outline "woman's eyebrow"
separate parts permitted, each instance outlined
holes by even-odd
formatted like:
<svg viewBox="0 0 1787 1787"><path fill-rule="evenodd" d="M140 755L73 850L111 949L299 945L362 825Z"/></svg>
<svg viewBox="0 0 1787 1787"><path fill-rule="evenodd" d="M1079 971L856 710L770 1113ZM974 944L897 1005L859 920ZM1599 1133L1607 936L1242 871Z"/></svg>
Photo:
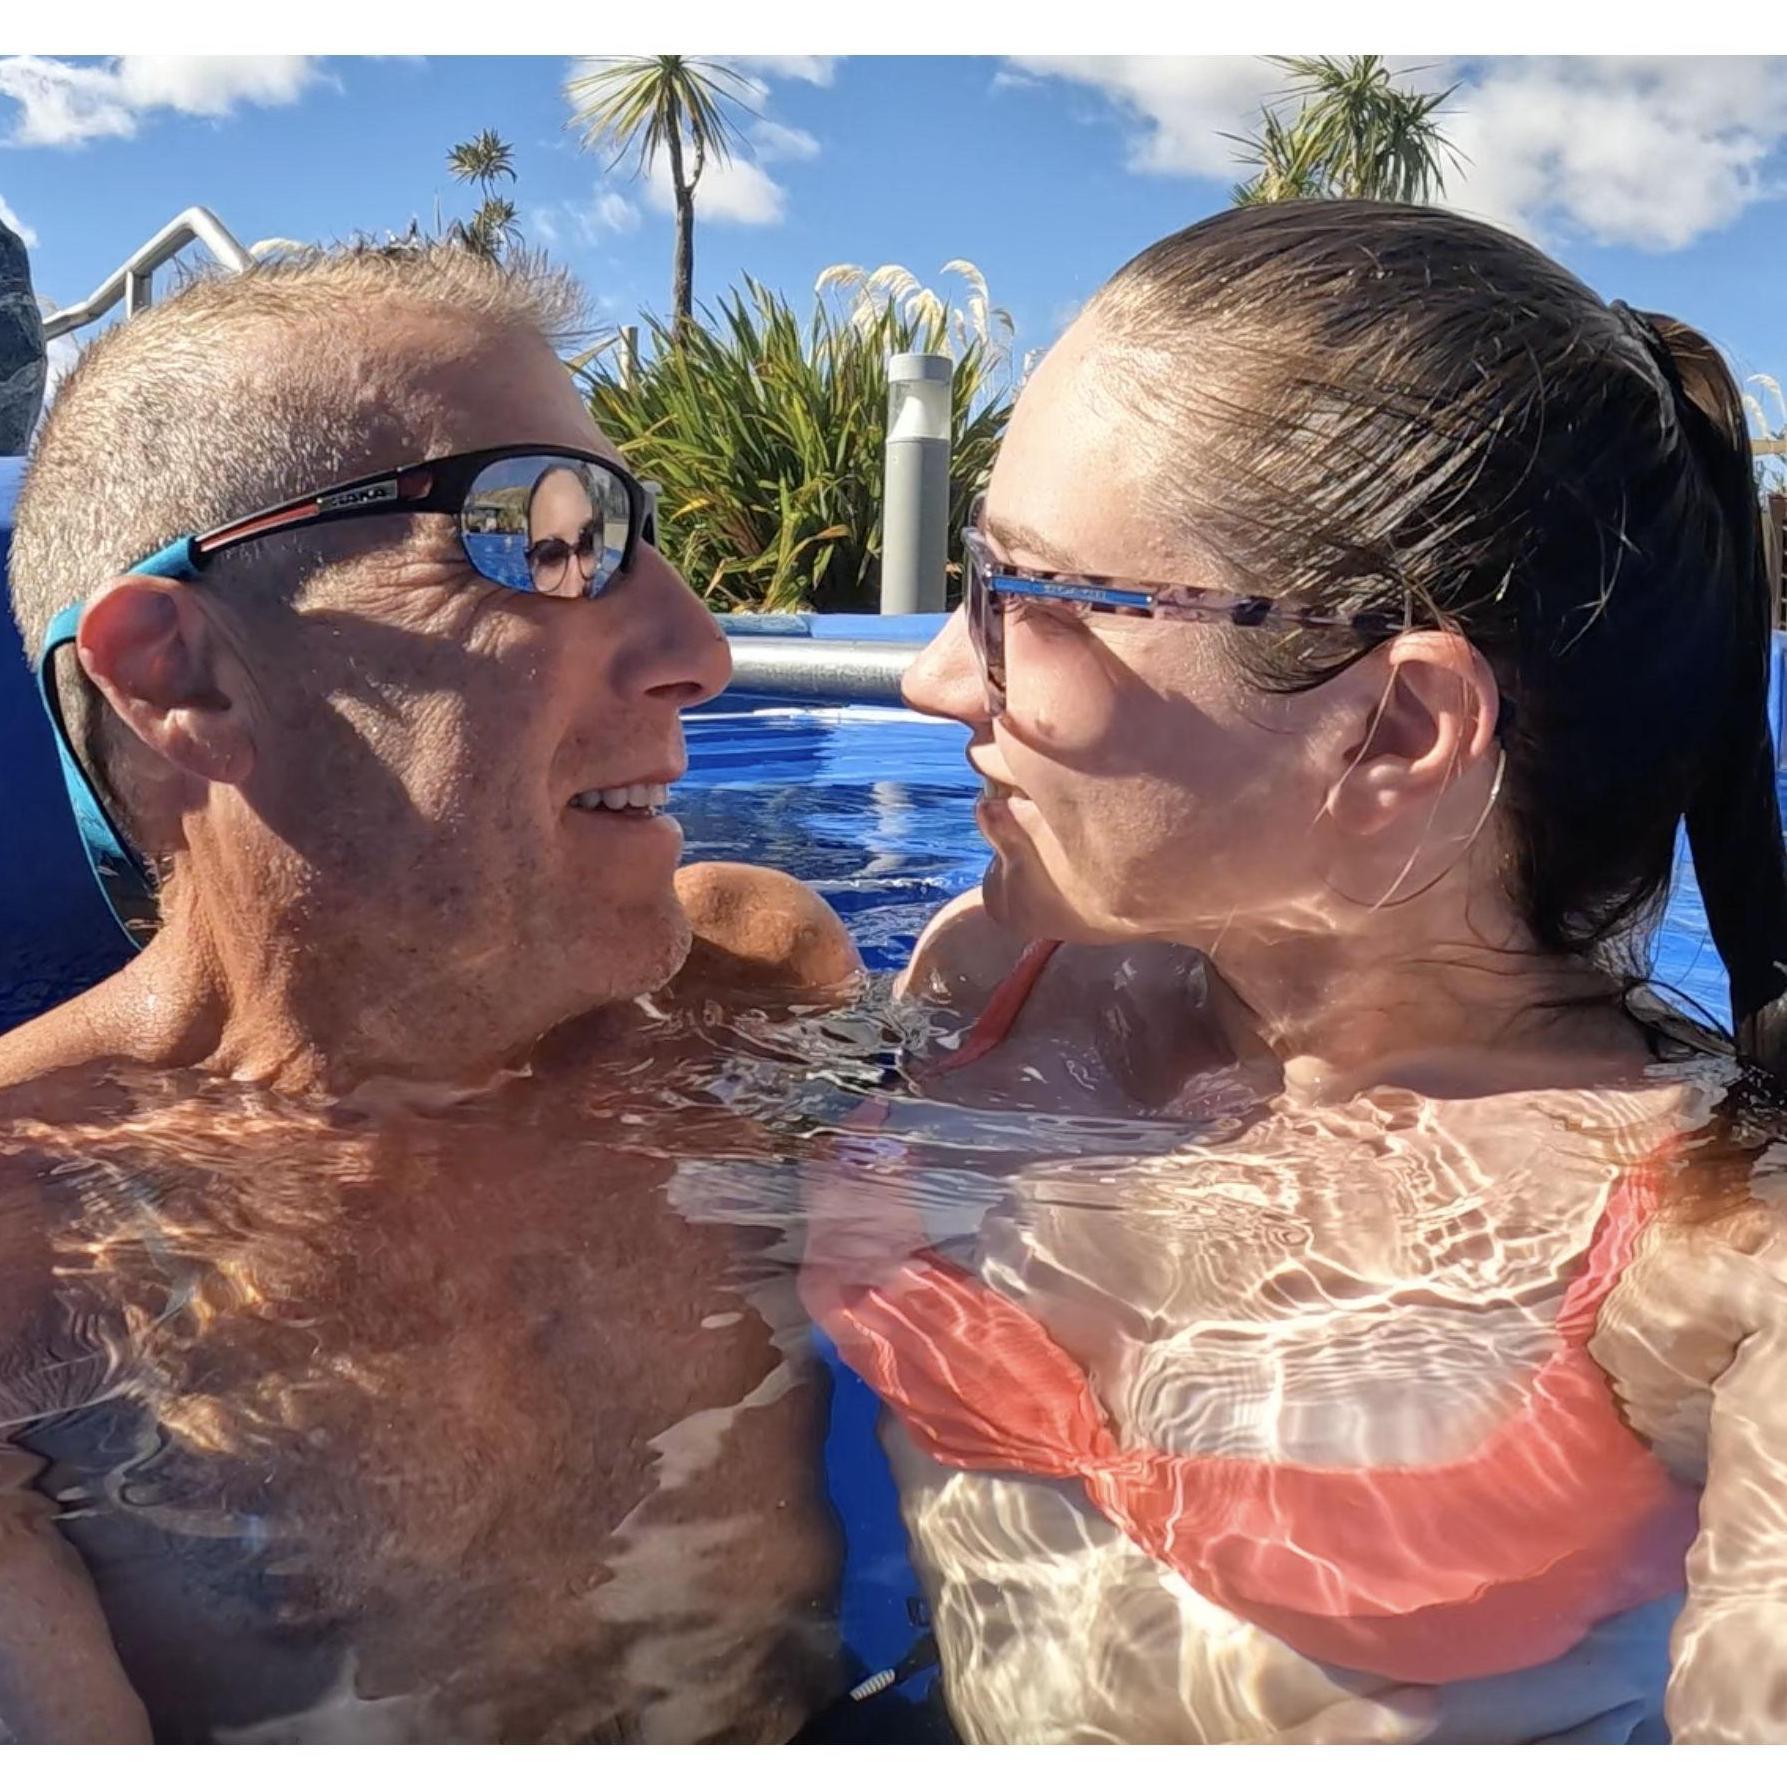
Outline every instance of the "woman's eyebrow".
<svg viewBox="0 0 1787 1787"><path fill-rule="evenodd" d="M983 532L1005 552L1021 552L1049 567L1063 568L1071 564L1071 556L1044 535L1018 522L1004 520L988 515L983 522Z"/></svg>

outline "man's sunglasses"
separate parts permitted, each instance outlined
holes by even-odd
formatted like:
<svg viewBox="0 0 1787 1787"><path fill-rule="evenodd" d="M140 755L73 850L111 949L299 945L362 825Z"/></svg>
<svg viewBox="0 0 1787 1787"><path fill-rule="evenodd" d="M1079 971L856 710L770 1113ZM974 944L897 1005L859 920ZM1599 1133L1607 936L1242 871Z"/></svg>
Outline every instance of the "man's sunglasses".
<svg viewBox="0 0 1787 1787"><path fill-rule="evenodd" d="M187 581L199 577L220 552L320 524L364 516L443 513L455 517L458 540L468 562L479 575L508 589L562 599L594 599L630 571L640 542L656 543L650 493L623 467L593 452L545 445L509 445L444 457L350 480L174 541L129 568L135 573ZM55 616L47 630L36 670L84 851L107 901L132 943L139 946L157 923L151 876L143 859L117 829L72 746L54 672L58 652L74 643L85 602L74 603ZM567 519L573 531L568 540L557 530Z"/></svg>
<svg viewBox="0 0 1787 1787"><path fill-rule="evenodd" d="M1078 611L1219 623L1246 628L1324 626L1348 630L1364 638L1385 639L1406 630L1407 622L1379 614L1343 615L1299 600L1249 596L1204 587L1140 582L1119 583L1094 574L1027 569L996 560L980 525L985 499L979 499L964 530L964 602L970 639L984 679L989 719L1005 713L1007 694L1005 615L1011 605L1037 602L1066 605Z"/></svg>

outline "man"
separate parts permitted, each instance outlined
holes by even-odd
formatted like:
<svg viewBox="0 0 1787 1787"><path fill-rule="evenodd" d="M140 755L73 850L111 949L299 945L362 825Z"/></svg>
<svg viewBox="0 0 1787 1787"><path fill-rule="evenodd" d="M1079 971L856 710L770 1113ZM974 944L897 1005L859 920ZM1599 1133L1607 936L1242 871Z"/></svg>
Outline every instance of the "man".
<svg viewBox="0 0 1787 1787"><path fill-rule="evenodd" d="M0 1040L0 1723L15 1738L787 1738L837 1688L827 1613L836 1549L816 1478L816 1406L786 1285L731 1232L675 1208L676 1158L752 1146L672 1044L658 1053L627 1003L671 980L692 940L674 882L680 832L660 810L685 761L679 714L724 685L729 659L717 626L652 546L642 491L592 424L551 346L567 294L550 280L436 250L313 256L194 286L100 339L58 392L19 505L11 565L16 619L67 732L89 832L153 867L158 925L142 955L106 983ZM783 878L707 870L691 877L707 979L795 989L849 974L850 947L821 903ZM627 548L543 594L498 515L554 464L587 481Z"/></svg>

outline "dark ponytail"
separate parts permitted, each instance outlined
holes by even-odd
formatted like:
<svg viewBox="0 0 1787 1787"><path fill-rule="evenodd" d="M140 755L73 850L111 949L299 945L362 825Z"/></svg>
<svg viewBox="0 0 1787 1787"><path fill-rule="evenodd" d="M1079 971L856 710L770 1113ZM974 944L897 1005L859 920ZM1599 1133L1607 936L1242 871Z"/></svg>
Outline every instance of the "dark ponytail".
<svg viewBox="0 0 1787 1787"><path fill-rule="evenodd" d="M1739 394L1721 357L1699 333L1670 318L1614 306L1642 338L1667 386L1694 462L1701 470L1724 524L1725 586L1730 591L1728 695L1709 742L1699 787L1686 808L1686 828L1711 937L1729 973L1734 1033L1742 1056L1787 1079L1787 855L1776 788L1775 752L1767 712L1772 632L1772 602L1750 446Z"/></svg>

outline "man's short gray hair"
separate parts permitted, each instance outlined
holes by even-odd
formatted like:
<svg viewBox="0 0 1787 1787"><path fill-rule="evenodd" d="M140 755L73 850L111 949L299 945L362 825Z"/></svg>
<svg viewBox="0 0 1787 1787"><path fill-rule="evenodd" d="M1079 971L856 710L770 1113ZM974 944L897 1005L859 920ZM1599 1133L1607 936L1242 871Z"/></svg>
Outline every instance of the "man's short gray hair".
<svg viewBox="0 0 1787 1787"><path fill-rule="evenodd" d="M577 334L585 312L572 278L525 254L496 264L451 243L401 242L289 253L237 274L209 272L192 278L168 298L94 340L62 381L39 433L17 505L10 568L13 613L28 656L35 663L51 618L164 544L369 469L361 462L379 418L353 380L332 379L315 354L299 350L306 337L350 333L382 317L435 315L536 334L562 348ZM106 796L119 804L107 770L100 703L88 698L83 679L64 671L61 685L76 747L97 770ZM277 349L289 332L293 351Z"/></svg>

